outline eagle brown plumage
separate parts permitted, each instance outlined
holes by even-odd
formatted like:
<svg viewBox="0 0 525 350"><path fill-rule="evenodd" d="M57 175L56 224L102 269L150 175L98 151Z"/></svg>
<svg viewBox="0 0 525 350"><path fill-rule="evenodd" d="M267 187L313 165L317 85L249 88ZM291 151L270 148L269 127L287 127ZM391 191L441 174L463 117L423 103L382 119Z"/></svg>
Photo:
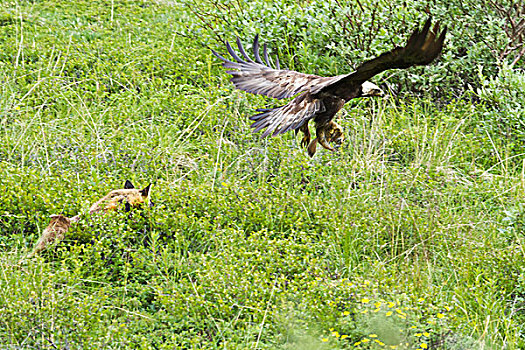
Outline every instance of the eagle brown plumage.
<svg viewBox="0 0 525 350"><path fill-rule="evenodd" d="M263 130L262 137L270 135L275 136L291 130L302 131L304 135L301 144L308 147L309 156L315 155L317 142L327 149L333 151L328 142L342 142L344 138L341 128L332 120L337 112L351 99L360 97L381 96L383 91L367 80L379 73L388 69L402 69L417 65L427 65L433 61L442 50L446 34L446 27L439 35L439 21L430 32L431 21L429 17L421 30L418 28L412 33L404 47L398 47L375 58L363 63L352 73L330 77L322 77L279 68L278 58L274 68L268 54L267 45L263 45L263 61L260 55L260 46L257 34L253 44L253 50L255 61L250 58L237 37L237 46L243 58L239 57L228 41L226 47L233 60L224 57L212 50L213 54L223 61L222 65L230 70L226 72L232 75L231 80L236 88L255 94L259 94L279 99L297 96L281 107L256 110L262 112L249 118L255 122L251 126L255 132ZM308 122L313 119L315 123L316 137L311 143Z"/></svg>

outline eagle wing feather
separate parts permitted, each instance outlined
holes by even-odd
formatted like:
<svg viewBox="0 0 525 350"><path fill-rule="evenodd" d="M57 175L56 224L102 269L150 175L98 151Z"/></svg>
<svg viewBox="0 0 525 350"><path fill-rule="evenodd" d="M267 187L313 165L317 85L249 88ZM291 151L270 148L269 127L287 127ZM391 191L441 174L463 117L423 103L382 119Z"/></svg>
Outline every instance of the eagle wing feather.
<svg viewBox="0 0 525 350"><path fill-rule="evenodd" d="M237 45L242 58L236 53L229 42L226 42L226 47L233 60L224 57L212 50L213 54L223 61L223 67L231 69L226 72L232 75L231 80L237 89L256 94L259 94L278 99L288 98L296 95L301 92L308 91L315 87L319 88L325 86L334 82L336 77L321 77L316 75L300 73L292 70L280 69L278 58L276 61L276 68L271 68L272 64L268 54L267 45L263 44L263 52L264 62L260 56L260 48L258 35L256 35L253 45L253 52L255 61L249 57L239 39L237 38Z"/></svg>
<svg viewBox="0 0 525 350"><path fill-rule="evenodd" d="M361 84L379 73L388 69L401 69L408 68L415 65L426 65L432 62L439 54L442 50L447 30L446 26L437 38L440 26L438 21L430 32L431 20L429 17L425 24L421 30L418 28L412 33L404 47L397 47L390 51L386 52L375 58L361 64L356 71L321 89L322 91L332 93L346 99L349 93L349 89Z"/></svg>

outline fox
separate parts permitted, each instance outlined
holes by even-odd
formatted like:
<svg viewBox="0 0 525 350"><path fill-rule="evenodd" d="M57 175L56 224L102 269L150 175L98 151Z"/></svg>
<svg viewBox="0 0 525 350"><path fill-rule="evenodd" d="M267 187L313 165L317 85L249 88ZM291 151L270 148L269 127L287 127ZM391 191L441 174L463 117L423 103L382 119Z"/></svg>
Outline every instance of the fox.
<svg viewBox="0 0 525 350"><path fill-rule="evenodd" d="M92 205L89 209L89 215L100 213L105 213L109 211L119 209L124 205L124 210L129 211L133 208L141 207L147 201L151 186L151 183L143 189L135 189L134 185L127 179L123 189L112 190L105 196ZM31 258L44 250L52 244L62 241L73 223L79 222L81 218L80 214L70 218L60 214L52 214L50 222L42 234L33 250L26 258ZM154 204L150 201L148 201L151 207Z"/></svg>
<svg viewBox="0 0 525 350"><path fill-rule="evenodd" d="M127 179L124 185L124 189L118 189L112 191L95 203L89 208L89 215L101 212L106 212L117 209L123 205L125 211L129 211L133 208L141 207L148 199L149 192L151 187L151 183L143 189L136 189L132 183Z"/></svg>
<svg viewBox="0 0 525 350"><path fill-rule="evenodd" d="M70 218L63 215L58 214L54 214L50 216L51 220L47 227L44 230L35 247L31 253L26 258L32 258L37 254L44 250L50 245L54 243L57 243L63 240L72 223L75 223L79 221L80 217L79 215Z"/></svg>

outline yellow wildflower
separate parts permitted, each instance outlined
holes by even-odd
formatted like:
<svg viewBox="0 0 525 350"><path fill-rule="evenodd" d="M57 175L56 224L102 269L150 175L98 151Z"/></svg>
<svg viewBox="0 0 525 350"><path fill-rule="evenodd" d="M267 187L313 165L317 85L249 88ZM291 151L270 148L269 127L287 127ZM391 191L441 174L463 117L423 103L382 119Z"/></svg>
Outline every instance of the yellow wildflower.
<svg viewBox="0 0 525 350"><path fill-rule="evenodd" d="M328 342L328 338L322 338L322 342Z"/></svg>
<svg viewBox="0 0 525 350"><path fill-rule="evenodd" d="M422 343L420 344L421 348L426 349L428 348L428 345L426 343Z"/></svg>
<svg viewBox="0 0 525 350"><path fill-rule="evenodd" d="M354 343L354 346L359 346L361 343L361 341L357 341L359 342Z"/></svg>
<svg viewBox="0 0 525 350"><path fill-rule="evenodd" d="M375 342L382 346L383 346L385 345L386 344L377 339L374 339Z"/></svg>
<svg viewBox="0 0 525 350"><path fill-rule="evenodd" d="M429 337L431 335L427 332L425 332L422 334L426 337Z"/></svg>
<svg viewBox="0 0 525 350"><path fill-rule="evenodd" d="M347 316L351 313L348 311L344 311L343 314L345 316Z"/></svg>
<svg viewBox="0 0 525 350"><path fill-rule="evenodd" d="M364 298L360 301L363 303L365 303L365 304L370 302L370 299L366 298Z"/></svg>
<svg viewBox="0 0 525 350"><path fill-rule="evenodd" d="M388 311L386 314L387 317L392 315L394 313L392 311Z"/></svg>
<svg viewBox="0 0 525 350"><path fill-rule="evenodd" d="M446 315L443 315L445 314L439 313L437 314L437 318L441 319L442 318Z"/></svg>
<svg viewBox="0 0 525 350"><path fill-rule="evenodd" d="M363 338L361 341L364 343L366 343L370 341L371 340L367 338Z"/></svg>
<svg viewBox="0 0 525 350"><path fill-rule="evenodd" d="M422 333L416 333L415 336L417 337L421 337L422 335Z"/></svg>
<svg viewBox="0 0 525 350"><path fill-rule="evenodd" d="M393 302L388 302L387 307L390 308L394 307L395 305L395 303Z"/></svg>
<svg viewBox="0 0 525 350"><path fill-rule="evenodd" d="M377 335L375 334L370 334L369 337L372 338L377 338Z"/></svg>
<svg viewBox="0 0 525 350"><path fill-rule="evenodd" d="M378 308L380 307L382 303L378 301L374 303L374 305L377 309Z"/></svg>
<svg viewBox="0 0 525 350"><path fill-rule="evenodd" d="M342 340L348 337L348 335L341 335L340 339Z"/></svg>

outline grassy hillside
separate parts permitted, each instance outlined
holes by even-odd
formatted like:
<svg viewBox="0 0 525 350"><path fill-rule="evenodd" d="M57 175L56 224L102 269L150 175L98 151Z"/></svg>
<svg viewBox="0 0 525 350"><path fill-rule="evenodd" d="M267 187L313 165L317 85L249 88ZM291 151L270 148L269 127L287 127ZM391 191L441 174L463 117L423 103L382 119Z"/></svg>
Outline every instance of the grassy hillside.
<svg viewBox="0 0 525 350"><path fill-rule="evenodd" d="M222 68L204 44L220 49L217 35L232 41L236 31L266 28L285 65L313 73L332 74L352 69L323 55L312 64L300 59L300 50L278 41L293 36L292 30L278 32L289 18L310 18L308 3L273 3L274 23L245 8L246 18L220 18L207 8L211 3L128 1L11 1L0 4L0 208L0 348L98 349L103 348L264 349L517 349L525 347L525 205L525 170L522 97L525 77L505 67L497 78L482 69L466 83L448 94L441 90L460 76L452 71L457 46L448 45L441 61L429 68L383 75L373 81L391 90L390 98L350 102L339 118L348 138L338 152L321 151L311 160L292 133L263 140L250 132L248 115L275 102L234 90ZM52 214L77 215L112 189L121 188L128 178L139 188L153 182L151 209L89 218L73 227L64 241L34 259L18 263L31 250ZM453 43L464 40L457 22L448 35ZM390 48L389 32L377 37L375 43ZM312 44L301 52L314 56L318 47ZM438 13L446 24L453 22L446 13ZM416 7L409 16L420 18ZM252 9L265 8L261 0ZM497 66L487 57L487 67Z"/></svg>

